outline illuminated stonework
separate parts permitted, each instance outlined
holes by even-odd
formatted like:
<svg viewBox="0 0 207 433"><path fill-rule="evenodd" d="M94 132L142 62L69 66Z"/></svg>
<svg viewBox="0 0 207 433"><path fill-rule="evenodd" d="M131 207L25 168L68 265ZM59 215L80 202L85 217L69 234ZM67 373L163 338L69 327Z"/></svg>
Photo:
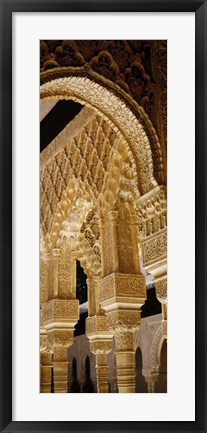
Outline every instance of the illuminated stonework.
<svg viewBox="0 0 207 433"><path fill-rule="evenodd" d="M103 74L97 79L100 69L100 54L91 59L92 72L86 76L78 68L70 73L70 64L64 77L64 68L57 62L55 74L45 70L52 58L46 56L41 77L40 97L43 102L50 101L73 100L84 106L71 122L66 125L41 153L40 166L40 329L41 392L68 392L68 379L76 381L75 363L72 371L68 365L68 353L74 354L74 330L79 318L79 304L76 293L76 259L80 263L87 277L88 316L86 326L87 343L80 339L87 347L83 353L94 354L93 363L96 373L96 387L98 392L109 392L109 382L116 392L135 392L136 386L135 363L135 343L141 324L141 308L147 298L146 279L141 270L141 265L153 276L157 297L162 305L162 313L159 324L147 334L149 342L149 365L143 369L149 392L155 392L160 365L156 358L161 344L167 336L167 224L166 167L165 154L162 150L164 141L164 126L155 130L156 120L152 111L144 109L147 95L143 93L142 105L138 105L139 97L133 99L132 84L127 88L118 81L122 78L109 54L110 68L117 74L117 80L107 81ZM75 44L71 44L78 62L84 62ZM134 67L138 67L137 59L127 69L126 74L130 78ZM140 66L141 80L148 80L145 70ZM61 45L57 55L63 56L65 45ZM109 374L114 377L110 383ZM157 137L162 137L162 145Z"/></svg>

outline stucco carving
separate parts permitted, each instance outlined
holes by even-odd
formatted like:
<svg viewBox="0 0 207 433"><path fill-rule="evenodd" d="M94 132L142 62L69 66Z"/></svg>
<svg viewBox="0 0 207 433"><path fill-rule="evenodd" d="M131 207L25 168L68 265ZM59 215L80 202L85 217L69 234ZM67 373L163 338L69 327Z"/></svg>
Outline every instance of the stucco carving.
<svg viewBox="0 0 207 433"><path fill-rule="evenodd" d="M167 41L75 41L41 41L40 48L41 56L40 60L41 66L41 83L65 76L77 75L86 76L94 81L103 85L129 104L132 110L141 121L150 139L150 144L152 149L154 170L155 176L159 183L163 183L162 162L160 149L156 139L153 124L163 145L166 141L166 128L161 127L166 123L166 111L167 65ZM150 117L151 123L144 112Z"/></svg>
<svg viewBox="0 0 207 433"><path fill-rule="evenodd" d="M65 300L55 299L57 300L52 300L42 305L43 315L43 323L57 319L61 319L72 320L77 321L79 317L79 301L77 300Z"/></svg>
<svg viewBox="0 0 207 433"><path fill-rule="evenodd" d="M118 351L133 351L133 332L128 331L124 330L126 331L120 330L122 331L116 331L115 334L115 350Z"/></svg>
<svg viewBox="0 0 207 433"><path fill-rule="evenodd" d="M107 313L107 319L108 329L111 330L120 330L124 331L129 330L135 329L134 330L138 328L140 323L140 314L141 314L139 310L130 310L124 309L126 310L117 310Z"/></svg>
<svg viewBox="0 0 207 433"><path fill-rule="evenodd" d="M90 342L90 346L92 353L97 354L105 354L109 353L112 349L112 340L106 340L102 339L104 340L100 340L92 341Z"/></svg>
<svg viewBox="0 0 207 433"><path fill-rule="evenodd" d="M154 336L151 346L150 358L151 362L152 372L159 372L160 361L158 357L159 353L159 348L161 344L162 338L163 340L162 323L157 330Z"/></svg>
<svg viewBox="0 0 207 433"><path fill-rule="evenodd" d="M152 187L156 185L156 182L153 176L153 164L149 140L145 132L143 127L136 117L121 99L105 88L93 82L87 78L70 76L70 77L61 78L44 84L41 87L41 98L67 99L67 98L75 100L94 109L106 119L122 141L126 141L129 145L131 149L138 166L138 172L140 173L141 191L144 193L152 189Z"/></svg>
<svg viewBox="0 0 207 433"><path fill-rule="evenodd" d="M155 188L149 193L139 198L137 202L137 214L139 223L139 227L140 235L144 238L148 236L158 232L163 229L167 226L167 208L166 193L166 189L164 186L160 187L160 186Z"/></svg>
<svg viewBox="0 0 207 433"><path fill-rule="evenodd" d="M155 285L156 291L156 295L159 301L164 304L167 304L167 279L165 276L164 278L157 280L156 281Z"/></svg>
<svg viewBox="0 0 207 433"><path fill-rule="evenodd" d="M53 349L58 347L63 348L69 347L73 342L73 328L72 330L66 329L53 329L48 332L47 337L48 347L49 349Z"/></svg>
<svg viewBox="0 0 207 433"><path fill-rule="evenodd" d="M168 230L164 229L159 232L154 234L154 235L149 236L142 241L142 253L144 266L150 265L152 263L156 263L156 261L158 261L167 257L167 231Z"/></svg>
<svg viewBox="0 0 207 433"><path fill-rule="evenodd" d="M88 317L86 323L86 333L88 336L91 335L104 331L108 331L107 326L106 320L106 316L102 315L96 315L92 317Z"/></svg>
<svg viewBox="0 0 207 433"><path fill-rule="evenodd" d="M112 274L105 277L100 280L100 301L102 302L108 299L115 297L119 297L141 298L145 299L146 295L146 291L145 278L143 275L136 275L116 273L112 273Z"/></svg>

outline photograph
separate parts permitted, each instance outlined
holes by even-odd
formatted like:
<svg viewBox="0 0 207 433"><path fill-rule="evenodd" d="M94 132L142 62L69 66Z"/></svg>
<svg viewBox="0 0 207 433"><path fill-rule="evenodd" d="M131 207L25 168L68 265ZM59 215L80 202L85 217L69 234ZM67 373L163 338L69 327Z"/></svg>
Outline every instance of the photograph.
<svg viewBox="0 0 207 433"><path fill-rule="evenodd" d="M40 393L167 393L167 209L167 61L168 45L167 40L41 40L39 41L40 85L40 102L39 106L40 128L40 217L40 312L40 370L39 385Z"/></svg>
<svg viewBox="0 0 207 433"><path fill-rule="evenodd" d="M112 1L92 0L55 0L15 1L0 0L0 86L0 152L1 176L0 249L1 263L0 304L1 310L0 333L1 356L0 365L0 433L67 433L71 432L124 433L207 433L206 400L207 383L206 376L206 244L206 153L207 131L205 119L207 100L206 86L207 68L207 0L116 0Z"/></svg>

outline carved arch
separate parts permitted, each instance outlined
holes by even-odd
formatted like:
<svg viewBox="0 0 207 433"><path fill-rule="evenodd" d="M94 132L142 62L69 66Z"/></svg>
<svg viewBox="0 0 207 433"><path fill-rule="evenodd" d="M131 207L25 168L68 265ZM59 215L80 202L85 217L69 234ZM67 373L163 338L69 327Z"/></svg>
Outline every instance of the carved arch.
<svg viewBox="0 0 207 433"><path fill-rule="evenodd" d="M154 176L159 185L163 184L165 181L162 153L158 137L153 125L152 118L150 121L149 115L146 113L144 99L147 99L148 103L150 98L144 98L140 106L135 97L131 95L128 86L123 86L123 82L118 80L117 83L110 79L105 77L91 68L89 64L87 63L82 67L75 65L75 67L69 66L65 67L55 66L55 69L50 69L42 71L40 75L41 84L43 84L53 80L65 78L73 76L91 80L107 89L123 101L139 121L143 127L149 139L152 152Z"/></svg>
<svg viewBox="0 0 207 433"><path fill-rule="evenodd" d="M150 354L150 358L152 370L152 372L154 372L158 373L159 372L160 362L160 356L162 344L164 340L164 338L162 330L162 323L157 330L155 334L152 342Z"/></svg>
<svg viewBox="0 0 207 433"><path fill-rule="evenodd" d="M135 116L133 112L121 98L101 85L85 77L70 76L50 81L42 85L40 91L41 98L56 99L71 99L89 107L92 108L106 120L111 126L118 136L128 144L134 156L136 162L139 179L139 186L141 194L147 193L157 185L156 181L153 174L153 162L151 148L149 138L145 131L143 124L146 124L146 117L142 108L137 105L138 116ZM159 149L159 143L153 128L157 149ZM163 171L161 154L160 150L160 172Z"/></svg>

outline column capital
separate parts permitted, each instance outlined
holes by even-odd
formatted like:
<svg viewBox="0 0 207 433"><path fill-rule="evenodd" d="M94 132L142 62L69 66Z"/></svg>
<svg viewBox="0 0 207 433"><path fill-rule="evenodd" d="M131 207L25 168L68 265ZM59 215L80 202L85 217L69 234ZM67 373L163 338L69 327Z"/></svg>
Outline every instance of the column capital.
<svg viewBox="0 0 207 433"><path fill-rule="evenodd" d="M99 298L102 308L105 308L107 311L107 306L119 302L135 304L138 306L142 306L145 301L146 297L146 280L144 275L140 274L129 274L114 272L100 279L99 286L100 287L99 294Z"/></svg>
<svg viewBox="0 0 207 433"><path fill-rule="evenodd" d="M124 332L123 331L134 331L139 328L140 324L141 316L141 312L138 308L133 310L129 308L128 310L127 307L124 309L119 309L112 311L107 312L107 321L108 329L111 330Z"/></svg>
<svg viewBox="0 0 207 433"><path fill-rule="evenodd" d="M111 337L107 338L101 337L103 338L96 336L98 337L94 337L94 339L90 339L90 344L91 352L96 355L105 354L109 354L112 349L112 339Z"/></svg>
<svg viewBox="0 0 207 433"><path fill-rule="evenodd" d="M113 334L112 333L108 331L106 315L100 314L96 314L96 315L89 317L86 320L86 334L89 339L95 336L102 335L109 335L109 338L113 338Z"/></svg>
<svg viewBox="0 0 207 433"><path fill-rule="evenodd" d="M58 328L56 327L48 331L47 338L47 342L48 348L54 351L62 351L61 353L65 352L65 350L73 344L74 337L74 333L73 329ZM62 355L61 358L62 360Z"/></svg>
<svg viewBox="0 0 207 433"><path fill-rule="evenodd" d="M59 322L73 326L76 324L79 318L79 300L67 300L57 299L53 299L42 304L42 319L43 325L47 328L45 329L51 328L51 325Z"/></svg>

